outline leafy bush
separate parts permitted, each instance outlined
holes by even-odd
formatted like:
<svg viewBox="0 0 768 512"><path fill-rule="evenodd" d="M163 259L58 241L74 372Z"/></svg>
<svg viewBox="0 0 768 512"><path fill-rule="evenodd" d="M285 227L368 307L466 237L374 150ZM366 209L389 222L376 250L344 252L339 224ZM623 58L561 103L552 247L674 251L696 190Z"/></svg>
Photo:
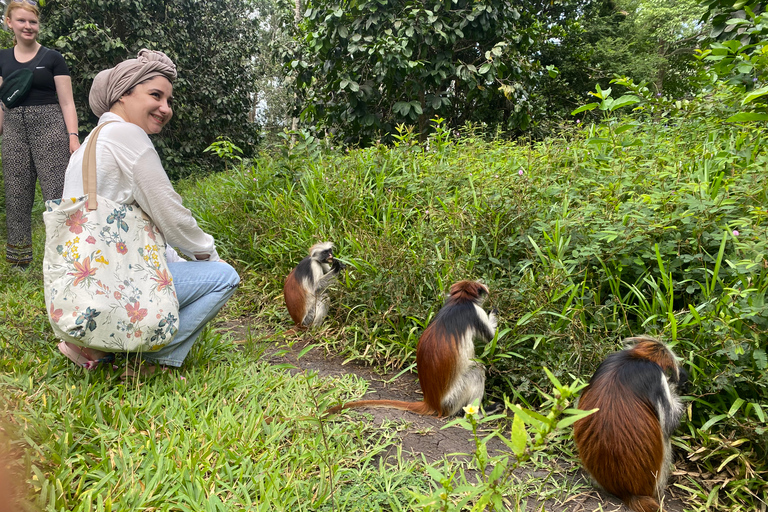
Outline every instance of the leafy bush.
<svg viewBox="0 0 768 512"><path fill-rule="evenodd" d="M258 20L253 14L253 6L245 0L226 0L213 3L189 0L125 2L121 1L68 0L61 2L50 2L42 7L42 22L41 41L63 53L71 69L74 95L82 132L87 133L97 122L87 102L92 81L97 73L137 54L141 48L164 51L176 64L180 75L174 85L174 116L170 124L154 141L169 174L175 178L220 164L217 160L203 157L202 151L219 136L225 136L250 152L256 140L257 128L248 118L252 108L251 96L254 72L251 56L255 53L258 42Z"/></svg>

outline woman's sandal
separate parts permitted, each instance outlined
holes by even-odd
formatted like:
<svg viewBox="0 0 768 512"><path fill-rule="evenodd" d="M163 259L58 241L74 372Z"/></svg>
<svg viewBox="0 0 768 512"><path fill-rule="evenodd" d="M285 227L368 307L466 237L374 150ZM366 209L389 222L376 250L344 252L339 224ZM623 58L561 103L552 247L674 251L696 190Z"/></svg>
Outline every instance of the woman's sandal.
<svg viewBox="0 0 768 512"><path fill-rule="evenodd" d="M95 350L91 350L63 341L57 345L60 352L77 365L88 370L93 370L102 363L108 363L114 361L114 354Z"/></svg>

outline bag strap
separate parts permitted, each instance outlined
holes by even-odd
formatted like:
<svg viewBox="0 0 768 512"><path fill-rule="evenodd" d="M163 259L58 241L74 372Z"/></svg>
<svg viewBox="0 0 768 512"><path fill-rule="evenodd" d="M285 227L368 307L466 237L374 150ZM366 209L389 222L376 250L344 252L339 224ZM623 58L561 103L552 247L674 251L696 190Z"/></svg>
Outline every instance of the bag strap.
<svg viewBox="0 0 768 512"><path fill-rule="evenodd" d="M104 126L117 121L108 121L103 123L93 130L89 136L82 164L83 191L88 195L87 204L87 211L92 211L97 209L96 157L96 144L99 133Z"/></svg>
<svg viewBox="0 0 768 512"><path fill-rule="evenodd" d="M48 51L47 47L41 45L41 47L38 52L34 60L29 63L31 68L34 69L34 68Z"/></svg>

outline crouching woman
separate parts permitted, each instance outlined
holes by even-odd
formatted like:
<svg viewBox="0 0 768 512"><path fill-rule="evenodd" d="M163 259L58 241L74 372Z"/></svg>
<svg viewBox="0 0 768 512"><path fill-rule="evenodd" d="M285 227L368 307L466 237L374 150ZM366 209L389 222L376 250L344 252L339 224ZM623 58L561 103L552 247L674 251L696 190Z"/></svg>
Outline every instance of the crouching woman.
<svg viewBox="0 0 768 512"><path fill-rule="evenodd" d="M235 270L218 256L214 238L201 229L174 189L166 174L149 135L160 133L172 116L173 82L176 77L176 66L163 52L141 50L137 58L124 61L113 68L100 72L94 80L89 97L90 107L99 118L99 125L110 123L101 129L96 142L97 194L122 204L138 204L163 234L169 248L167 252L169 266L179 303L179 328L172 342L157 351L141 354L141 373L152 373L160 366L180 367L207 322L213 318L234 292L239 283L239 277ZM63 198L84 196L82 171L83 159L90 142L90 135L71 157L66 173ZM59 350L77 364L87 367L109 355L62 341ZM126 375L136 374L140 369L129 365ZM180 258L173 247L183 253L190 261Z"/></svg>

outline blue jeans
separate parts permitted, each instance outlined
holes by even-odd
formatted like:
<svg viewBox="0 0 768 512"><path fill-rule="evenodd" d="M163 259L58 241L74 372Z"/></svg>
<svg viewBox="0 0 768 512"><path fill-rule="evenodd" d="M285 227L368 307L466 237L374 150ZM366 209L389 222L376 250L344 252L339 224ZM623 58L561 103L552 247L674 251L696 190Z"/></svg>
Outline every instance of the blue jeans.
<svg viewBox="0 0 768 512"><path fill-rule="evenodd" d="M205 261L189 261L186 262L169 263L169 269L171 273L179 302L179 328L174 338L170 344L155 352L145 354L144 361L177 367L181 365L208 321L214 317L234 292L240 281L238 274L230 265L222 261L209 262Z"/></svg>

